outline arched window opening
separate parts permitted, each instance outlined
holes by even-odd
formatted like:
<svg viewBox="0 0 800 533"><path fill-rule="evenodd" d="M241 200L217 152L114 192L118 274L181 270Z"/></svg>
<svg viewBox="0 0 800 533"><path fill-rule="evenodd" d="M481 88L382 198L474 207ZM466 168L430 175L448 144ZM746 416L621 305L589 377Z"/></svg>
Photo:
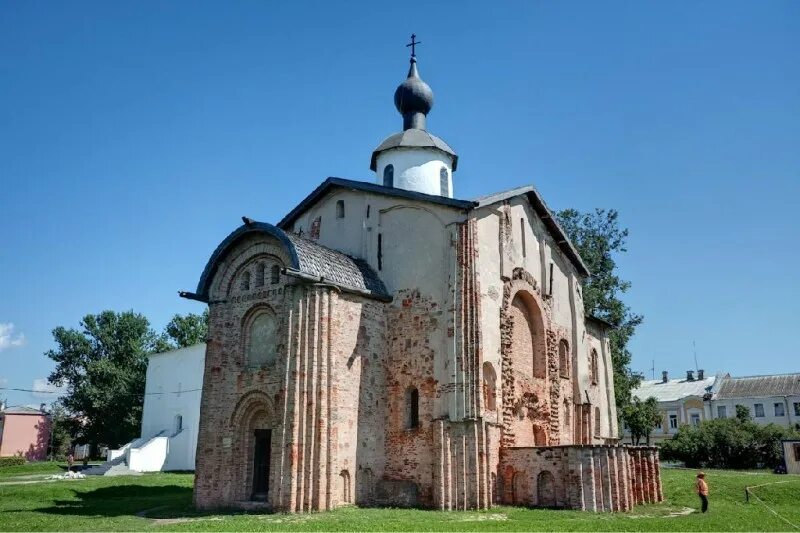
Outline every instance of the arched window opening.
<svg viewBox="0 0 800 533"><path fill-rule="evenodd" d="M440 184L441 196L448 197L450 196L449 187L449 174L447 168L443 166L440 170Z"/></svg>
<svg viewBox="0 0 800 533"><path fill-rule="evenodd" d="M559 344L559 366L560 376L563 378L570 378L570 371L569 364L570 360L569 353L569 346L568 342L564 339L562 339Z"/></svg>
<svg viewBox="0 0 800 533"><path fill-rule="evenodd" d="M594 414L594 433L595 437L600 437L601 430L600 411L599 407L595 407Z"/></svg>
<svg viewBox="0 0 800 533"><path fill-rule="evenodd" d="M485 409L492 411L496 411L496 381L497 379L495 370L490 362L485 362L483 365L483 389L484 405Z"/></svg>
<svg viewBox="0 0 800 533"><path fill-rule="evenodd" d="M384 168L383 177L383 185L387 187L393 187L393 177L394 173L393 165L389 164Z"/></svg>
<svg viewBox="0 0 800 533"><path fill-rule="evenodd" d="M174 429L174 433L178 433L182 431L183 427L183 422L182 415L177 415L175 416Z"/></svg>
<svg viewBox="0 0 800 533"><path fill-rule="evenodd" d="M596 350L592 349L590 356L590 376L592 385L598 385L598 376L599 372L598 365L598 355Z"/></svg>
<svg viewBox="0 0 800 533"><path fill-rule="evenodd" d="M244 271L242 275L241 280L240 289L243 290L249 290L250 288L251 279L251 275L249 271Z"/></svg>
<svg viewBox="0 0 800 533"><path fill-rule="evenodd" d="M265 281L265 271L266 267L263 263L259 263L257 267L256 272L255 286L260 287L264 285Z"/></svg>
<svg viewBox="0 0 800 533"><path fill-rule="evenodd" d="M270 280L271 284L278 284L280 281L280 268L278 265L274 265L271 267L270 276Z"/></svg>
<svg viewBox="0 0 800 533"><path fill-rule="evenodd" d="M569 432L571 429L571 407L569 401L565 399L563 403L563 414L564 426Z"/></svg>
<svg viewBox="0 0 800 533"><path fill-rule="evenodd" d="M339 199L336 203L336 217L337 219L341 219L345 217L345 208L344 201Z"/></svg>
<svg viewBox="0 0 800 533"><path fill-rule="evenodd" d="M411 429L419 427L419 394L417 388L412 387L408 389L407 388L405 401L406 405L406 428Z"/></svg>
<svg viewBox="0 0 800 533"><path fill-rule="evenodd" d="M346 503L352 503L350 475L348 470L342 470L340 474L342 486L342 501Z"/></svg>
<svg viewBox="0 0 800 533"><path fill-rule="evenodd" d="M547 435L543 427L537 425L533 427L534 443L535 446L547 446L548 442L547 441Z"/></svg>
<svg viewBox="0 0 800 533"><path fill-rule="evenodd" d="M544 345L545 334L543 327L540 310L530 294L520 290L515 296L510 307L509 313L512 320L512 347L511 356L513 361L511 366L525 378L547 378L547 372L546 351Z"/></svg>
<svg viewBox="0 0 800 533"><path fill-rule="evenodd" d="M260 313L250 321L247 334L246 349L246 360L247 366L255 368L262 367L274 361L277 357L276 350L276 341L277 321L273 313L267 311Z"/></svg>
<svg viewBox="0 0 800 533"><path fill-rule="evenodd" d="M526 232L525 219L520 217L520 231L521 239L522 255L524 259L527 255L526 244Z"/></svg>

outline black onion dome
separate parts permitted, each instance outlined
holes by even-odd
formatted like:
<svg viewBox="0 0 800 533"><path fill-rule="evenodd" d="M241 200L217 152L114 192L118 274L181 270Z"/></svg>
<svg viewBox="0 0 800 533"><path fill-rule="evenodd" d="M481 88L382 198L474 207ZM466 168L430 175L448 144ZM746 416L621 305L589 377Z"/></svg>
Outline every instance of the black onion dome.
<svg viewBox="0 0 800 533"><path fill-rule="evenodd" d="M433 105L433 92L428 84L427 84L419 77L415 58L412 58L410 67L407 78L397 88L394 95L394 100L396 108L404 118L404 129L416 128L417 129L425 129L425 117L430 111Z"/></svg>
<svg viewBox="0 0 800 533"><path fill-rule="evenodd" d="M397 88L394 95L394 100L397 110L402 114L414 112L419 112L427 115L430 111L433 105L433 93L429 85L419 77L415 59L412 59L407 78Z"/></svg>

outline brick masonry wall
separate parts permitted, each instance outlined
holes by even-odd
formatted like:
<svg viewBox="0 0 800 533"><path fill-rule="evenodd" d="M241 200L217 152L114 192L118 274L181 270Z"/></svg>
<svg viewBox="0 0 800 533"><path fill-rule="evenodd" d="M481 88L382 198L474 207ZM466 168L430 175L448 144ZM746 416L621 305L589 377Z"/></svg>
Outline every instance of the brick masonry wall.
<svg viewBox="0 0 800 533"><path fill-rule="evenodd" d="M379 495L383 504L432 506L434 502L432 473L434 400L437 394L437 383L434 377L434 351L429 342L432 333L441 324L443 312L439 304L415 290L405 290L398 293L395 300L400 304L388 307L388 356L386 360L386 385L388 412L384 427L386 434L386 462L385 477L387 481L405 481L411 484L394 483ZM408 427L408 395L412 388L418 390L419 424L415 427Z"/></svg>
<svg viewBox="0 0 800 533"><path fill-rule="evenodd" d="M636 504L663 502L663 493L660 481L658 451L656 447L635 447L616 445L567 445L550 447L512 448L504 451L500 465L501 477L498 490L504 503L512 505L564 508L599 512L628 511Z"/></svg>
<svg viewBox="0 0 800 533"><path fill-rule="evenodd" d="M385 354L385 304L339 293L326 286L299 284L295 279L282 275L278 283L261 285L256 274L260 264L286 265L284 251L267 238L245 238L219 269L212 285L207 352L201 408L194 500L198 509L236 505L251 498L253 474L254 429L272 429L268 507L290 511L321 510L352 502L359 493L355 485L382 474L383 440L379 430L385 415L385 397L361 393L362 386L381 391L385 373L380 354ZM260 311L274 314L277 324L272 332L274 359L262 366L250 367L245 360L249 319ZM362 400L371 404L356 410Z"/></svg>

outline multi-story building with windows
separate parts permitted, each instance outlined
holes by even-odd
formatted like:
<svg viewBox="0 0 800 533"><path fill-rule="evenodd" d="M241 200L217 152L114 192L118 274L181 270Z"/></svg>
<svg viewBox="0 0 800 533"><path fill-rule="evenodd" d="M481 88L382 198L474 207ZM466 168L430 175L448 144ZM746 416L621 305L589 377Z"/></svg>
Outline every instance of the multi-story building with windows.
<svg viewBox="0 0 800 533"><path fill-rule="evenodd" d="M666 371L662 372L662 380L645 380L631 393L643 401L650 397L654 397L658 401L660 409L663 415L661 424L654 428L650 436L651 442L657 443L670 438L677 432L680 426L688 424L699 425L701 421L710 419L711 415L705 399L709 397L718 378L714 376L707 377L702 369L696 372L688 370L685 379L674 379L670 380ZM623 423L623 433L625 438L629 440L631 434L628 428Z"/></svg>
<svg viewBox="0 0 800 533"><path fill-rule="evenodd" d="M753 420L760 424L774 423L786 427L794 427L800 424L800 373L736 377L725 376L715 387L709 401L709 409L713 418L730 418L736 416L736 405L747 406Z"/></svg>

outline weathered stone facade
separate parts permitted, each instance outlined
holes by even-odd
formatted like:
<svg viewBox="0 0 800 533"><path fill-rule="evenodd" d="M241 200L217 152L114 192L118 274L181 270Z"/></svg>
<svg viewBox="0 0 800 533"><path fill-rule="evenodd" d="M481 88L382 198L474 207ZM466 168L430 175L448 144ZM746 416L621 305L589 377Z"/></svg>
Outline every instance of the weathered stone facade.
<svg viewBox="0 0 800 533"><path fill-rule="evenodd" d="M194 298L209 302L210 318L200 420L194 499L198 508L253 506L293 512L325 510L348 504L426 507L444 510L486 508L498 503L605 511L625 511L638 502L661 501L657 451L618 446L606 325L583 316L579 282L581 265L545 223L547 211L535 210L535 198L524 192L481 203L405 196L394 189L358 191L354 181L345 187L330 186L278 227L249 220L222 242L207 265ZM303 227L312 229L313 240L299 236Z"/></svg>

